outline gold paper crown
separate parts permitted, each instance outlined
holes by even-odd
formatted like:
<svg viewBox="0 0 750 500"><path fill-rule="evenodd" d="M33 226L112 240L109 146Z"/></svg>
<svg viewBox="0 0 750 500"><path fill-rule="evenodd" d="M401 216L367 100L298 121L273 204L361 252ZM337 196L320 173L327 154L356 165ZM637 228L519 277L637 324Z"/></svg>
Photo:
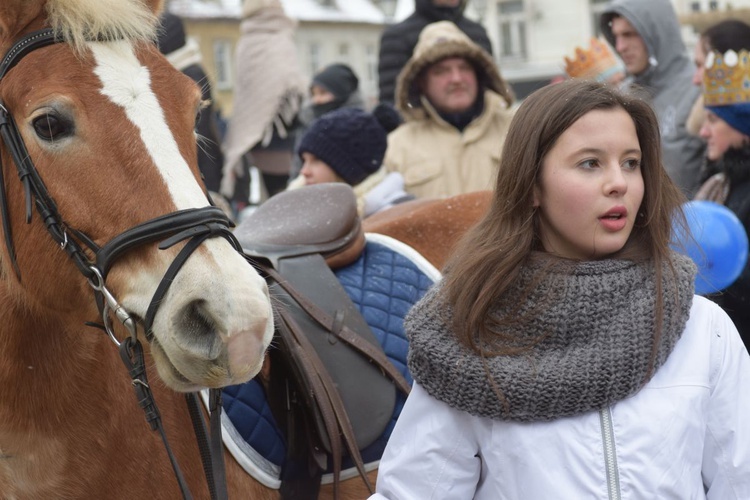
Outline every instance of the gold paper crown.
<svg viewBox="0 0 750 500"><path fill-rule="evenodd" d="M590 50L585 50L580 47L575 47L575 57L572 59L565 57L566 66L565 71L572 78L594 79L600 81L607 81L615 75L622 72L622 68L611 51L608 48L607 44L595 38L590 38Z"/></svg>
<svg viewBox="0 0 750 500"><path fill-rule="evenodd" d="M704 105L709 106L720 106L744 103L750 103L750 55L747 50L743 49L739 53L730 50L723 54L715 51L708 54L705 63L703 82Z"/></svg>

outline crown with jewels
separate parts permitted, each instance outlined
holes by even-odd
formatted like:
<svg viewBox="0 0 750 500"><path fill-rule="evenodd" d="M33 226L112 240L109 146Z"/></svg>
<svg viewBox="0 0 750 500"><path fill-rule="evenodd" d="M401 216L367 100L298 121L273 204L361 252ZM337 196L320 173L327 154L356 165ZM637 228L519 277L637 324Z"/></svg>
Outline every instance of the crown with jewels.
<svg viewBox="0 0 750 500"><path fill-rule="evenodd" d="M704 105L709 106L723 106L744 103L750 103L750 54L744 49L738 53L731 49L723 54L715 51L710 53L706 58L704 70L703 87Z"/></svg>
<svg viewBox="0 0 750 500"><path fill-rule="evenodd" d="M579 47L575 47L575 55L573 59L565 57L566 66L564 71L572 78L591 79L601 81L607 81L615 75L623 73L622 67L618 62L614 55L605 43L596 38L591 38L590 43L590 48L586 50Z"/></svg>

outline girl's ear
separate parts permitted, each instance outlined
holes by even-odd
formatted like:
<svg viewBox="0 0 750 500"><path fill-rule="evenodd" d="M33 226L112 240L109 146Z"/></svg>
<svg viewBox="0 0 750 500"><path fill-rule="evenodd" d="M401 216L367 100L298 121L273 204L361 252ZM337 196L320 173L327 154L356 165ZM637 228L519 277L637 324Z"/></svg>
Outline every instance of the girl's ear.
<svg viewBox="0 0 750 500"><path fill-rule="evenodd" d="M535 184L533 188L533 208L538 208L541 204L541 193L540 193L538 184Z"/></svg>

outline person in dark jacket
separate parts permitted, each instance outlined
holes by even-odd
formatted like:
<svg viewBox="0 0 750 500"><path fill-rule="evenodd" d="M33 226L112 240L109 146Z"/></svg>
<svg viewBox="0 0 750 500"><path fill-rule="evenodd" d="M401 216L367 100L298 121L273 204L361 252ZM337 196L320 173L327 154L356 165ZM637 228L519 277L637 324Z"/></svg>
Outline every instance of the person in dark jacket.
<svg viewBox="0 0 750 500"><path fill-rule="evenodd" d="M394 103L395 88L398 75L412 54L420 33L428 24L444 20L451 21L473 41L492 55L492 48L491 43L483 26L464 17L463 13L468 0L415 0L415 12L401 22L387 27L381 34L378 67L379 89L379 102Z"/></svg>
<svg viewBox="0 0 750 500"><path fill-rule="evenodd" d="M305 134L313 120L317 119L329 112L342 108L348 108L365 109L365 103L359 88L359 79L351 67L342 63L333 63L318 71L313 77L309 89L309 97L308 102L301 110L297 118L298 124L294 130L295 142L294 151L298 150L302 138ZM295 155L292 160L292 165L290 173L290 179L297 178L302 167L302 162L299 156Z"/></svg>
<svg viewBox="0 0 750 500"><path fill-rule="evenodd" d="M200 51L197 44L194 40L186 38L184 24L180 18L168 12L164 12L160 18L161 26L158 36L157 43L160 50L174 67L193 79L201 88L202 99L206 105L201 111L196 123L196 131L199 137L199 142L197 150L198 158L198 165L208 191L218 193L221 181L223 160L217 113L213 104L211 86L202 64Z"/></svg>

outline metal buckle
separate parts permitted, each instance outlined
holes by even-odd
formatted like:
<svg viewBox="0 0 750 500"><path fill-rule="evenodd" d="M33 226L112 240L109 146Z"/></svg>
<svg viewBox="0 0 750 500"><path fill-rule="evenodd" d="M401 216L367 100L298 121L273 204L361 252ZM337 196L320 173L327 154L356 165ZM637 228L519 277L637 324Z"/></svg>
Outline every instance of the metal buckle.
<svg viewBox="0 0 750 500"><path fill-rule="evenodd" d="M137 335L136 323L125 308L120 305L111 293L106 287L100 270L94 266L89 266L92 272L96 281L93 279L88 279L89 285L96 291L102 294L104 301L104 306L102 310L102 318L107 334L116 346L120 347L121 343L114 334L110 312L114 312L115 317L123 324L130 333L132 339L135 342Z"/></svg>

